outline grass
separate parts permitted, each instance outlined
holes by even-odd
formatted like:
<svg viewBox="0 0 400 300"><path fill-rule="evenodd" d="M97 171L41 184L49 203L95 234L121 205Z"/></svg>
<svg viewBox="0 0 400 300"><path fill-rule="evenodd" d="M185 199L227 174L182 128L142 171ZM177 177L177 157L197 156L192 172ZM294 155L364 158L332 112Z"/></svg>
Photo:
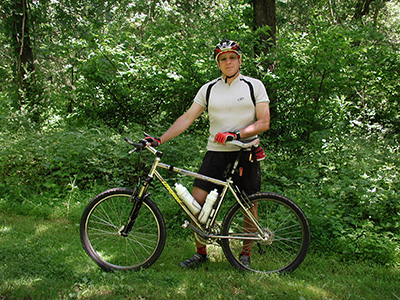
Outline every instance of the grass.
<svg viewBox="0 0 400 300"><path fill-rule="evenodd" d="M191 255L194 247L189 234L178 239L172 237L170 232L165 250L158 261L148 269L137 272L127 272L105 273L95 265L83 251L80 243L78 221L65 218L46 220L29 216L21 216L0 214L0 300L21 299L209 299L293 299L297 300L316 299L400 299L400 270L395 267L372 265L367 262L355 262L347 263L341 262L332 257L325 257L318 253L310 253L303 264L294 272L285 276L263 275L235 270L224 258L213 255L212 262L197 270L181 270L177 263Z"/></svg>

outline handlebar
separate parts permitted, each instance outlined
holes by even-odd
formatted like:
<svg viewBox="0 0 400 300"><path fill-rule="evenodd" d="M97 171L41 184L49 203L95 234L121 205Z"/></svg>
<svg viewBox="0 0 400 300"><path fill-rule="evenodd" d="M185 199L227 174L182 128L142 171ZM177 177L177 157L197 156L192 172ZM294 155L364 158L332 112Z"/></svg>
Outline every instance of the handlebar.
<svg viewBox="0 0 400 300"><path fill-rule="evenodd" d="M242 141L236 140L227 141L226 143L228 144L232 144L240 148L252 148L250 147L258 145L260 141L259 138L256 138L252 140L246 140Z"/></svg>
<svg viewBox="0 0 400 300"><path fill-rule="evenodd" d="M136 143L129 139L130 138L125 137L125 141L134 146L136 148L127 152L130 154L134 152L139 152L143 150L143 149L147 149L148 150L159 157L161 157L163 153L157 150L153 147L149 145L147 141L143 139L140 140L139 143Z"/></svg>
<svg viewBox="0 0 400 300"><path fill-rule="evenodd" d="M138 143L134 142L128 138L126 136L124 140L135 147L135 149L129 151L129 155L130 154L134 152L139 152L145 148L149 150L154 154L160 153L158 154L162 156L162 153L154 148L150 146L146 145L149 143L146 140L142 139ZM228 144L232 144L238 147L239 148L250 148L259 144L260 140L258 138L254 138L256 139L240 141L238 140L232 140L225 142Z"/></svg>
<svg viewBox="0 0 400 300"><path fill-rule="evenodd" d="M139 143L136 143L129 139L130 138L125 137L125 141L134 146L136 148L127 152L130 154L134 152L138 152L142 150L146 147L146 143L148 143L143 139L140 140Z"/></svg>
<svg viewBox="0 0 400 300"><path fill-rule="evenodd" d="M125 141L132 145L136 148L139 149L141 149L145 147L147 142L143 139L140 140L139 143L136 143L129 139L130 138L125 137Z"/></svg>

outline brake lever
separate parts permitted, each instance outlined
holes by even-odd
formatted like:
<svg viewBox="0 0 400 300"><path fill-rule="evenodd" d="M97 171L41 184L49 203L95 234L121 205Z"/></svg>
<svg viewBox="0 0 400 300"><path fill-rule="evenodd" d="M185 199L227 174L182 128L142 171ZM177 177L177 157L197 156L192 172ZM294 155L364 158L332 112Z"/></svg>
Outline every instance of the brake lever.
<svg viewBox="0 0 400 300"><path fill-rule="evenodd" d="M231 136L228 136L226 137L226 141L233 141L234 139L234 137L230 135Z"/></svg>

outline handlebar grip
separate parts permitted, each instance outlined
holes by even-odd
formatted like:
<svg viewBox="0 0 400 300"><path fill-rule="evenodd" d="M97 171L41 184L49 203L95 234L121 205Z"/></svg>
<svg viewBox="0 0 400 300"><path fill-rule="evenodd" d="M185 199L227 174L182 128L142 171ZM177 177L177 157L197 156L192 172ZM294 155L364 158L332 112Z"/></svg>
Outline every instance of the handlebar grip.
<svg viewBox="0 0 400 300"><path fill-rule="evenodd" d="M125 141L129 143L130 144L134 145L135 143L131 140L129 138L125 137Z"/></svg>
<svg viewBox="0 0 400 300"><path fill-rule="evenodd" d="M137 149L141 149L145 147L146 145L146 141L142 140L141 139L140 143L136 143L129 139L130 138L125 137L125 141L132 145Z"/></svg>

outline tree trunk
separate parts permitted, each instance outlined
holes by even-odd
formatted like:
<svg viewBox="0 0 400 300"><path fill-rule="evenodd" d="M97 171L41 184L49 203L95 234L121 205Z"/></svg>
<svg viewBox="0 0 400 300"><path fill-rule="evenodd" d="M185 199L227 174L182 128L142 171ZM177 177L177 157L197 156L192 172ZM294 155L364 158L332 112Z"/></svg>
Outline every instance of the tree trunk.
<svg viewBox="0 0 400 300"><path fill-rule="evenodd" d="M42 83L38 82L35 64L35 59L32 44L31 32L33 23L31 19L32 16L30 12L29 0L13 0L14 8L11 18L13 27L11 31L12 33L12 45L15 59L14 76L14 81L16 86L18 98L16 100L13 105L15 109L19 109L25 106L28 106L28 118L35 124L39 125L44 107L42 103L43 99L43 88Z"/></svg>
<svg viewBox="0 0 400 300"><path fill-rule="evenodd" d="M371 3L375 0L358 0L353 18L357 20L361 19L361 18L369 13Z"/></svg>
<svg viewBox="0 0 400 300"><path fill-rule="evenodd" d="M29 17L27 9L27 5L26 0L15 0L14 5L15 5L13 13L13 39L14 51L16 60L15 75L15 82L19 91L27 91L27 88L29 91L29 80L26 80L26 77L34 71L33 54L30 37ZM21 101L20 105L24 104L23 103L23 95L19 92L20 100Z"/></svg>
<svg viewBox="0 0 400 300"><path fill-rule="evenodd" d="M261 31L260 36L260 44L256 52L261 53L267 54L271 48L276 44L276 25L277 21L276 14L276 0L253 0L254 20L257 28L262 28L268 26L269 29L266 31Z"/></svg>

